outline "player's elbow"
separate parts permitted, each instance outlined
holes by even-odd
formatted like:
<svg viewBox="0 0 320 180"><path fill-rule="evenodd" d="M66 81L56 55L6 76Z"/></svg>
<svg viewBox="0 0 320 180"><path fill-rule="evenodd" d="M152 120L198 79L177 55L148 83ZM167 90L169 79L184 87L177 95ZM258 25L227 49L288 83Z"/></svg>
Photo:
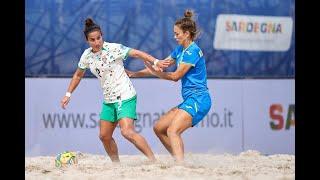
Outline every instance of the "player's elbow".
<svg viewBox="0 0 320 180"><path fill-rule="evenodd" d="M180 80L180 77L176 75L173 75L171 78L172 81L176 82Z"/></svg>
<svg viewBox="0 0 320 180"><path fill-rule="evenodd" d="M171 80L175 82L179 81L179 79L178 78L174 78L174 79Z"/></svg>
<svg viewBox="0 0 320 180"><path fill-rule="evenodd" d="M134 49L130 51L129 56L133 57L134 58L138 58L142 56L142 52L138 50Z"/></svg>
<svg viewBox="0 0 320 180"><path fill-rule="evenodd" d="M76 69L78 70L74 73L73 78L79 80L83 77L85 73L84 74L84 70Z"/></svg>

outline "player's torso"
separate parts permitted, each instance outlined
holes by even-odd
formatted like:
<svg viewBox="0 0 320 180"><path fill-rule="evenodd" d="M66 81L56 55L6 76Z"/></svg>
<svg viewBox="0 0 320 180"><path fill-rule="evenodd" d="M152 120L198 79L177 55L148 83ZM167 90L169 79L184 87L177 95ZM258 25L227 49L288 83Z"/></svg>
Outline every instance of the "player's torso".
<svg viewBox="0 0 320 180"><path fill-rule="evenodd" d="M87 56L87 60L89 65L90 70L98 79L105 80L111 80L113 79L121 73L121 69L123 69L123 61L121 56L117 56L117 54L103 49L103 50L97 53L91 53Z"/></svg>
<svg viewBox="0 0 320 180"><path fill-rule="evenodd" d="M91 72L99 79L101 86L103 90L104 98L107 103L111 103L130 98L136 94L135 90L129 78L125 72L123 64L123 57L117 49L112 48L108 48L105 46L100 52L96 53L89 53L87 59L89 66Z"/></svg>
<svg viewBox="0 0 320 180"><path fill-rule="evenodd" d="M199 59L195 65L190 68L188 72L183 76L181 80L182 86L182 93L186 96L197 91L202 92L207 90L207 78L205 60L202 52L200 48L194 43L191 46L184 50L182 49L184 48L177 49L179 50L177 54L177 65L179 66L183 60L185 53L196 53L200 55L196 58L200 58Z"/></svg>

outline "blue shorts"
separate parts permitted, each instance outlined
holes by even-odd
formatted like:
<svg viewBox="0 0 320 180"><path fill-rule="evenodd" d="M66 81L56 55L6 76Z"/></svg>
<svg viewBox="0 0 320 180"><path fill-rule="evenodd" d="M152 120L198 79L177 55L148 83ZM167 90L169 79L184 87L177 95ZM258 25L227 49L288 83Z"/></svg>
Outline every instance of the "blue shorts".
<svg viewBox="0 0 320 180"><path fill-rule="evenodd" d="M189 113L192 117L192 126L194 126L198 123L206 116L209 111L211 107L211 98L209 94L210 93L204 93L200 94L194 94L186 98L182 103L177 106L177 108L182 109Z"/></svg>

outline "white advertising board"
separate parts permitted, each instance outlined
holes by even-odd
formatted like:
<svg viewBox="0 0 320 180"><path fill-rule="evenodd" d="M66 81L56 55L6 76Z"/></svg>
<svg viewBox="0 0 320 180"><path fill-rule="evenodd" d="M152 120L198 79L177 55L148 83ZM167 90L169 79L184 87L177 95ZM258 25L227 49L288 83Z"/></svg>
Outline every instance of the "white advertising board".
<svg viewBox="0 0 320 180"><path fill-rule="evenodd" d="M214 40L213 45L215 49L222 50L237 50L260 51L286 51L289 49L291 42L293 27L293 21L291 17L265 16L244 15L236 14L219 14L217 18L216 25Z"/></svg>
<svg viewBox="0 0 320 180"><path fill-rule="evenodd" d="M26 130L25 141L25 148L26 156L53 155L65 150L71 150L97 154L105 154L103 146L99 139L99 116L102 100L102 91L97 79L83 79L73 94L67 109L63 110L60 106L60 101L71 79L41 78L26 78L25 101ZM207 116L196 126L186 131L183 135L186 152L205 153L238 153L248 148L256 148L260 150L263 146L253 146L254 140L250 139L252 129L263 131L265 127L258 123L256 129L251 122L252 128L247 123L253 121L252 117L256 118L266 115L261 111L252 113L255 109L248 110L261 104L260 98L251 98L247 96L261 91L260 86L266 88L259 96L271 96L270 91L275 87L271 84L277 84L278 80L262 81L258 80L254 85L250 85L251 80L213 80L208 80L208 85L212 98L212 106ZM180 91L180 82L173 82L156 79L132 79L138 95L137 106L138 119L136 123L136 131L144 136L155 153L167 153L165 149L155 135L153 131L153 125L159 116L182 102ZM285 106L286 102L294 104L294 88L290 84L293 80L283 80L278 83L278 87L290 92L277 92L282 99L278 101L270 101L270 103L281 103ZM117 143L120 154L140 154L138 150L122 136L118 127L113 134ZM262 152L288 152L286 147L292 147L292 142L294 138L294 131L284 139L290 139L282 146L278 146L277 141ZM270 141L280 138L270 135ZM246 103L247 97L251 107ZM276 124L279 120L271 120ZM270 123L270 118L265 120ZM260 135L265 137L265 133ZM246 113L250 113L249 117Z"/></svg>
<svg viewBox="0 0 320 180"><path fill-rule="evenodd" d="M294 126L295 119L294 115L295 99L295 81L275 80L251 80L244 82L244 90L243 99L245 100L243 105L244 123L244 144L245 150L250 149L254 149L266 154L284 153L289 154L295 154L295 124Z"/></svg>

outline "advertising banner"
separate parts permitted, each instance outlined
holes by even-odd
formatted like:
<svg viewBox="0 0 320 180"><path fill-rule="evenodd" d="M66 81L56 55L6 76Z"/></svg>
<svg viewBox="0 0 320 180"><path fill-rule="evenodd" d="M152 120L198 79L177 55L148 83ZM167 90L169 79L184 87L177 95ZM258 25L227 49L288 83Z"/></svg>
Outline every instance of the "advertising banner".
<svg viewBox="0 0 320 180"><path fill-rule="evenodd" d="M221 14L217 16L216 27L214 42L214 48L222 50L235 50L258 51L287 51L290 47L293 28L293 21L291 17L263 16L242 15L230 14Z"/></svg>
<svg viewBox="0 0 320 180"><path fill-rule="evenodd" d="M258 149L265 153L277 153L281 152L294 153L294 118L287 120L284 114L290 111L289 117L294 117L294 89L292 80L272 80L268 81L262 80L213 80L208 80L208 86L212 99L212 106L207 116L196 126L187 130L182 136L185 147L185 152L204 153L239 153L246 149ZM60 102L65 93L71 79L45 78L26 78L25 101L25 150L26 156L53 155L65 150L78 151L97 154L106 154L99 138L99 115L103 101L102 90L97 79L84 78L72 95L70 102L65 110L61 108ZM173 82L156 79L131 79L137 92L137 119L135 123L135 130L145 138L155 153L168 153L160 142L153 131L153 126L159 117L182 102L180 90L180 82ZM121 135L119 126L114 133L114 138L117 143L120 154L137 154L141 153Z"/></svg>
<svg viewBox="0 0 320 180"><path fill-rule="evenodd" d="M295 81L275 80L250 80L248 81L244 81L243 85L244 91L243 97L244 101L243 105L244 131L244 146L245 150L254 149L266 154L284 153L295 154Z"/></svg>

